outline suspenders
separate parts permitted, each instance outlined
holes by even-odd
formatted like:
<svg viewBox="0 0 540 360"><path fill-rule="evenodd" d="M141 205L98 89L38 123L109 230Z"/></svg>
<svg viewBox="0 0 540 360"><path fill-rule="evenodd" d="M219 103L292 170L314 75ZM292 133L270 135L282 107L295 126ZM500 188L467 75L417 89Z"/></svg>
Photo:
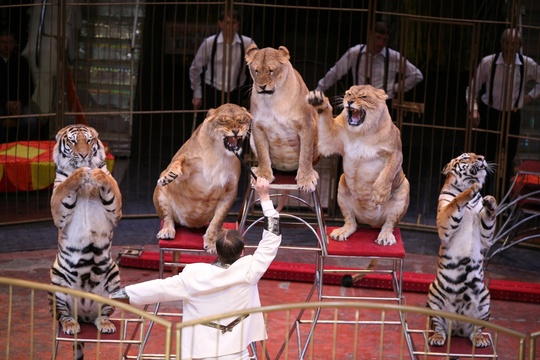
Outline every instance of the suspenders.
<svg viewBox="0 0 540 360"><path fill-rule="evenodd" d="M492 107L493 103L493 89L496 66L496 62L501 54L500 52L495 55L492 63L491 72L490 86L489 95L489 106ZM514 108L515 112L518 108L519 100L521 96L522 86L523 88L524 68L524 59L522 54L518 54L521 63L520 68L520 82L518 92L518 96L515 103Z"/></svg>
<svg viewBox="0 0 540 360"><path fill-rule="evenodd" d="M217 40L221 32L219 32L215 37L212 46L211 58L210 62L211 84L211 86L214 86L214 65L217 46ZM245 52L243 40L240 34L236 33L240 40L241 53L240 58L240 71L238 75L237 80L236 89L238 89L240 85L241 74L243 73L245 65L242 56Z"/></svg>
<svg viewBox="0 0 540 360"><path fill-rule="evenodd" d="M389 58L389 52L388 47L385 47L386 52L384 68L384 72L383 89L386 93L387 91L388 76ZM356 68L357 74L357 81L360 77L360 68L359 68L362 55L362 53L366 45L365 44L361 46L360 51L357 58ZM370 81L367 82L370 83Z"/></svg>

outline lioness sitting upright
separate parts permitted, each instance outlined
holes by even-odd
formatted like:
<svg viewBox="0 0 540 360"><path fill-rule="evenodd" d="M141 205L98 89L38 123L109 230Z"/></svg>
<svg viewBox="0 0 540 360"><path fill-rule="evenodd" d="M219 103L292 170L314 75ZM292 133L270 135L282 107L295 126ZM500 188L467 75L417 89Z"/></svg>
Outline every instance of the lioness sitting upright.
<svg viewBox="0 0 540 360"><path fill-rule="evenodd" d="M290 57L287 48L281 45L278 49L269 48L259 49L253 44L247 48L245 58L253 80L250 110L253 116L252 133L250 139L251 148L258 161L258 167L252 169L256 175L268 179L271 183L274 179L272 167L281 171L297 171L296 181L300 189L307 192L314 191L319 177L313 166L319 158L317 147L317 123L315 110L305 102L305 98L309 92L301 76L289 61Z"/></svg>
<svg viewBox="0 0 540 360"><path fill-rule="evenodd" d="M245 108L232 104L225 104L215 109L210 109L205 120L177 152L168 166L161 174L154 192L153 200L158 215L163 221L162 229L157 234L157 239L174 239L176 224L192 228L208 227L203 237L205 250L211 253L215 252L215 242L222 229L222 224L236 197L241 168L241 163L234 153L241 153L243 143L248 133L252 118L251 114Z"/></svg>
<svg viewBox="0 0 540 360"><path fill-rule="evenodd" d="M333 231L329 236L335 240L345 241L357 228L357 222L381 229L376 242L381 245L391 245L397 243L392 231L406 212L409 204L409 183L402 170L402 148L399 128L394 125L385 102L387 96L384 91L368 85L351 87L345 94L343 101L343 110L336 118L332 119L332 108L329 101L321 91L311 91L307 99L308 103L312 104L318 112L319 150L324 157L338 153L343 157L343 170L338 187L338 203L345 220L344 226Z"/></svg>

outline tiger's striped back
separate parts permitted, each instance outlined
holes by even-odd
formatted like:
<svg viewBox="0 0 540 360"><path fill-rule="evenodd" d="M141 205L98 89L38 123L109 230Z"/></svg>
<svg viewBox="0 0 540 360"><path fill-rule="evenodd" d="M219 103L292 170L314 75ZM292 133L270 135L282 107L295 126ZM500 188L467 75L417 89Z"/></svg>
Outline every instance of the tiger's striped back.
<svg viewBox="0 0 540 360"><path fill-rule="evenodd" d="M53 157L57 169L55 183L50 204L54 222L58 230L58 252L50 272L52 284L90 292L106 297L120 288L120 277L119 270L112 256L111 251L114 228L121 217L122 198L117 183L105 166L105 150L96 130L84 125L70 125L60 130L57 134ZM92 322L104 333L115 332L114 326L107 317L115 310L109 306L100 306L93 302L83 301L61 293L49 295L50 307L60 322L65 333L73 334L80 332L79 321Z"/></svg>
<svg viewBox="0 0 540 360"><path fill-rule="evenodd" d="M491 246L495 229L495 221L497 202L493 196L482 197L480 193L487 173L491 171L491 167L485 160L483 156L472 153L465 153L454 159L443 169L443 174L447 176L439 196L437 215L437 229L441 241L439 252L436 280L430 285L427 303L429 308L451 312L489 321L490 303L489 291L484 283L483 260L484 256ZM470 323L452 323L452 331L454 335L469 337L475 346L482 347L489 345L489 340L481 335L481 329L474 329ZM434 333L429 340L431 345L439 346L444 344L449 332L449 323L445 318L433 317L432 322Z"/></svg>

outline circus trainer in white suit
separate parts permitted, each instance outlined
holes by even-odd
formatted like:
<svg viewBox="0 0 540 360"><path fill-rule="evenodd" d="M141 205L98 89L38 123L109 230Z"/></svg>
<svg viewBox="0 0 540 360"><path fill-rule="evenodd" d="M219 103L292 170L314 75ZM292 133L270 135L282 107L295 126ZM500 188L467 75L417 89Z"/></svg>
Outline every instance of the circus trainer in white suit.
<svg viewBox="0 0 540 360"><path fill-rule="evenodd" d="M183 300L183 320L187 321L243 309L261 307L258 289L258 282L270 265L277 253L281 240L279 225L279 213L275 210L269 195L269 184L266 179L259 177L255 185L265 217L265 230L254 254L243 256L244 242L242 235L237 230L225 230L216 241L217 258L212 264L204 263L187 264L181 273L164 279L158 279L127 286L110 297L135 305L143 305L161 302ZM246 317L231 318L183 329L182 338L182 359L215 359L224 360L249 358L248 346L253 342L264 340L267 336L262 313L254 313Z"/></svg>

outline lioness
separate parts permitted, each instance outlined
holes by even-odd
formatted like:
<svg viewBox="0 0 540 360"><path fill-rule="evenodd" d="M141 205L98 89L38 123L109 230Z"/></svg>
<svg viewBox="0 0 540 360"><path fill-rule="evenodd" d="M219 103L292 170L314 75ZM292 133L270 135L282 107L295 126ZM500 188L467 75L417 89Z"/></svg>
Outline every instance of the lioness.
<svg viewBox="0 0 540 360"><path fill-rule="evenodd" d="M162 229L157 234L157 239L171 239L175 237L175 224L194 228L198 228L208 225L204 237L204 248L207 252L214 253L216 239L222 229L222 224L236 197L241 168L241 163L234 153L241 154L243 141L247 136L252 119L251 115L245 108L232 104L225 104L215 109L210 109L205 120L177 152L168 166L161 174L154 192L153 201L158 215L163 221Z"/></svg>
<svg viewBox="0 0 540 360"><path fill-rule="evenodd" d="M402 170L402 147L399 129L393 124L385 101L387 97L386 93L369 85L352 86L345 94L343 101L343 111L336 118L332 119L332 108L329 101L321 91L311 91L307 98L307 102L313 105L318 112L319 150L323 156L339 153L343 158L343 170L338 187L338 203L345 220L344 226L333 231L330 235L331 239L343 241L357 230L357 222L381 229L376 242L381 245L391 245L397 243L392 231L406 212L409 204L409 183Z"/></svg>
<svg viewBox="0 0 540 360"><path fill-rule="evenodd" d="M309 192L315 190L319 176L312 166L319 158L317 147L317 124L315 110L303 101L309 92L299 72L293 68L287 48L281 45L278 49L269 48L259 49L253 44L247 48L245 58L253 80L250 110L253 116L253 122L250 140L251 148L258 161L258 166L253 169L256 175L268 179L271 183L274 179L272 167L281 171L297 171L296 180L299 187L302 191Z"/></svg>

